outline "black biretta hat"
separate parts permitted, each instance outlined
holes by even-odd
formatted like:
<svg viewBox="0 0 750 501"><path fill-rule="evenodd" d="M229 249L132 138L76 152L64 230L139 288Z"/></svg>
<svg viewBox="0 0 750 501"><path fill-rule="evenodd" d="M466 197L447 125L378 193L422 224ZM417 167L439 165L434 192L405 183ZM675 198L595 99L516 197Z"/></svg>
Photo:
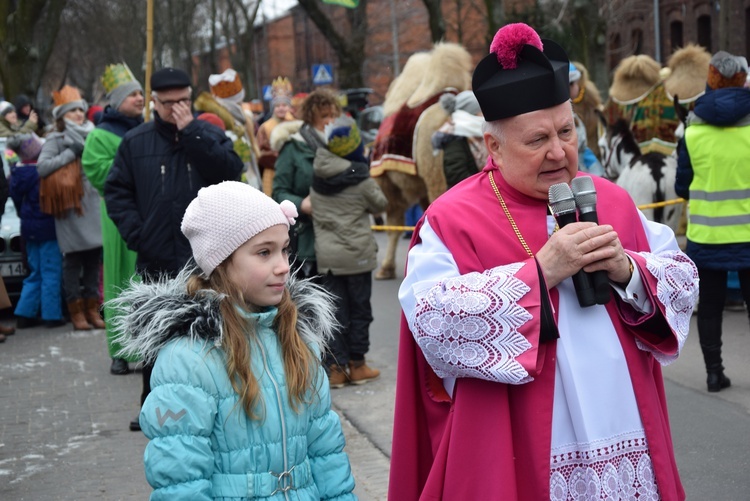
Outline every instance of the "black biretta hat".
<svg viewBox="0 0 750 501"><path fill-rule="evenodd" d="M164 90L178 88L183 88L191 86L191 83L188 75L183 70L167 67L156 71L151 77L150 82L152 90Z"/></svg>
<svg viewBox="0 0 750 501"><path fill-rule="evenodd" d="M490 54L481 60L475 69L472 80L472 88L479 102L485 121L492 121L510 117L558 105L570 99L569 88L569 60L564 50L556 43L550 40L541 40L534 29L522 23L505 25L496 34L490 47Z"/></svg>

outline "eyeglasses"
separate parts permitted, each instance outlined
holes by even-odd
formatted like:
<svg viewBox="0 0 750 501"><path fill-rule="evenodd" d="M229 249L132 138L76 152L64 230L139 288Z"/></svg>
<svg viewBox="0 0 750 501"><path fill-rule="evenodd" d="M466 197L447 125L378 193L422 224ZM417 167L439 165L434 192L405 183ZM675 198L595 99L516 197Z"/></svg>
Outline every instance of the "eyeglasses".
<svg viewBox="0 0 750 501"><path fill-rule="evenodd" d="M188 104L192 101L190 97L183 98L178 100L172 100L164 101L156 97L153 98L160 103L163 106L168 109L171 109L175 104L180 103Z"/></svg>

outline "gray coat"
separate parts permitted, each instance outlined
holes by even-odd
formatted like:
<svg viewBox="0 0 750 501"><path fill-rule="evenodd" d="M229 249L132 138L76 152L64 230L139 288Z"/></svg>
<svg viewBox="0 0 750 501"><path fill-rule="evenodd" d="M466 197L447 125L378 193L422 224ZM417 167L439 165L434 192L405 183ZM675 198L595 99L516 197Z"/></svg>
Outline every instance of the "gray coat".
<svg viewBox="0 0 750 501"><path fill-rule="evenodd" d="M72 208L63 218L55 218L55 226L59 247L63 254L94 249L102 246L102 238L100 208L100 197L98 193L81 171L84 193L81 203L83 215L78 215ZM65 132L54 132L47 136L36 165L41 179L73 161L76 157L76 153L65 143Z"/></svg>
<svg viewBox="0 0 750 501"><path fill-rule="evenodd" d="M328 184L330 194L323 194L314 181L310 192L315 236L315 251L319 273L324 274L330 272L334 275L352 275L371 271L377 267L377 245L371 229L370 215L383 212L387 204L387 199L374 179L367 174L363 180L360 175L353 185L348 181L358 168L368 169L366 165L353 163L336 155L325 149L318 148L313 165L315 176Z"/></svg>

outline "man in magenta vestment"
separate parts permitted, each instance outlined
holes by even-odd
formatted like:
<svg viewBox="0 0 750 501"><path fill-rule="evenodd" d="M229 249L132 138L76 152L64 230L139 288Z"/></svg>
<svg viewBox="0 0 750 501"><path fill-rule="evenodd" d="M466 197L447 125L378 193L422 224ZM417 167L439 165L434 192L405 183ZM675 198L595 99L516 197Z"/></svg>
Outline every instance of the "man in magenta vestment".
<svg viewBox="0 0 750 501"><path fill-rule="evenodd" d="M562 48L521 23L503 26L474 72L473 87L486 122L484 136L489 156L483 171L461 182L431 204L415 231L399 296L403 308L389 496L392 501L413 500L684 500L685 496L675 462L661 368L676 359L686 339L698 289L697 268L679 248L670 228L646 220L624 190L594 175L598 223L576 222L558 225L548 200L549 187L577 178L577 140L568 88L569 59ZM580 271L605 273L608 296L591 306L580 306L572 277Z"/></svg>

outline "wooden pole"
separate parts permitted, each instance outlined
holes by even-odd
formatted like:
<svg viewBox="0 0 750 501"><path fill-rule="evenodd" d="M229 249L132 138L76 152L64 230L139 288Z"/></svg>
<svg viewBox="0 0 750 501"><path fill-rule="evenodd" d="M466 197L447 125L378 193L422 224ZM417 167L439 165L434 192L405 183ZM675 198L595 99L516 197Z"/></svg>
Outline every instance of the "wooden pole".
<svg viewBox="0 0 750 501"><path fill-rule="evenodd" d="M147 23L146 32L147 36L146 47L146 59L145 84L145 121L149 121L151 113L151 91L150 82L153 64L153 0L147 0Z"/></svg>

